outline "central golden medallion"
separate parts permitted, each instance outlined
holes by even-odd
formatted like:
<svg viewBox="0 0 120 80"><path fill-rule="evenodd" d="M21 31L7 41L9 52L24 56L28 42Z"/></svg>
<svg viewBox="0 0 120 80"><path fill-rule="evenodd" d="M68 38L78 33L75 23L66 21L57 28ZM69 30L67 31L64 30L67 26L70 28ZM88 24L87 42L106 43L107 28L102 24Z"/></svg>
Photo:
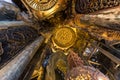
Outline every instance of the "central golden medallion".
<svg viewBox="0 0 120 80"><path fill-rule="evenodd" d="M55 32L53 36L52 40L54 44L54 46L61 48L64 48L65 49L70 47L75 43L76 39L76 35L75 30L69 27L60 27L62 28L58 28Z"/></svg>

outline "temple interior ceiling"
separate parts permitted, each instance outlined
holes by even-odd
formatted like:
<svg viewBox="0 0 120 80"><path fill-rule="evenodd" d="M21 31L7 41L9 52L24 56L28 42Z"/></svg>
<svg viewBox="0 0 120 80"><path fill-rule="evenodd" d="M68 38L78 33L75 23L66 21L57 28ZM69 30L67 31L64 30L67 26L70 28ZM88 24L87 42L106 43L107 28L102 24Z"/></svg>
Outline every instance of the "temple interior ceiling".
<svg viewBox="0 0 120 80"><path fill-rule="evenodd" d="M120 0L9 0L11 1L4 0L0 0L0 80L120 80Z"/></svg>

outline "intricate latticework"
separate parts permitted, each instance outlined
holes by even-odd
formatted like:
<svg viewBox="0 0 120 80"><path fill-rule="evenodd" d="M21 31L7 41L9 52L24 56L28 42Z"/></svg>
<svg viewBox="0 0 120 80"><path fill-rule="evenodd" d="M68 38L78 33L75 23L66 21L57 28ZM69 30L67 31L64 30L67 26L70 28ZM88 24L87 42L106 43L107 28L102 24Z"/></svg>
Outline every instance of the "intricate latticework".
<svg viewBox="0 0 120 80"><path fill-rule="evenodd" d="M83 13L84 14L97 11L103 9L105 9L113 7L120 5L120 1L118 0L76 0L76 4L75 8L76 6L76 11L79 13Z"/></svg>
<svg viewBox="0 0 120 80"><path fill-rule="evenodd" d="M100 38L102 39L111 40L109 41L116 40L120 40L120 31L110 30L112 29L101 28L95 27L97 28L93 27L95 28L88 29L89 33L93 36L98 38L99 40Z"/></svg>
<svg viewBox="0 0 120 80"><path fill-rule="evenodd" d="M37 31L32 28L31 28L27 26L22 26L18 27L15 27L3 30L0 30L0 55L1 59L0 64L0 68L6 63L10 60L15 57L15 55L19 53L19 51L20 51L27 45L38 37L38 35Z"/></svg>
<svg viewBox="0 0 120 80"><path fill-rule="evenodd" d="M83 61L79 58L81 57L77 57L79 56L74 52L70 50L70 52L68 56L68 63L70 67L70 71L69 69L66 76L66 80L109 80L108 77L107 77L99 71L96 69L92 67L88 66L84 66Z"/></svg>
<svg viewBox="0 0 120 80"><path fill-rule="evenodd" d="M94 68L87 66L83 66L85 67L78 67L74 68L69 72L67 76L67 80L109 80L108 77L107 77L104 75L99 71Z"/></svg>
<svg viewBox="0 0 120 80"><path fill-rule="evenodd" d="M79 56L77 56L79 55L74 52L72 51L71 50L67 58L69 66L70 66L70 70L71 69L78 66L83 66L83 62Z"/></svg>

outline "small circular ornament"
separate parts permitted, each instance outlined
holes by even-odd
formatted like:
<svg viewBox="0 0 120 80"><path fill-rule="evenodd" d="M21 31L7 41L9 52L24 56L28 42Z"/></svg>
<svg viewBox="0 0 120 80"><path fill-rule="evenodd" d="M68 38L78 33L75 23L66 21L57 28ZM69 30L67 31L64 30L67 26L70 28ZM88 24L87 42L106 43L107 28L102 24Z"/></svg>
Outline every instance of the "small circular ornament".
<svg viewBox="0 0 120 80"><path fill-rule="evenodd" d="M54 34L53 33L52 41L55 47L63 49L67 49L74 45L75 42L77 37L76 33L74 29L70 27L61 27L57 29L56 30Z"/></svg>

